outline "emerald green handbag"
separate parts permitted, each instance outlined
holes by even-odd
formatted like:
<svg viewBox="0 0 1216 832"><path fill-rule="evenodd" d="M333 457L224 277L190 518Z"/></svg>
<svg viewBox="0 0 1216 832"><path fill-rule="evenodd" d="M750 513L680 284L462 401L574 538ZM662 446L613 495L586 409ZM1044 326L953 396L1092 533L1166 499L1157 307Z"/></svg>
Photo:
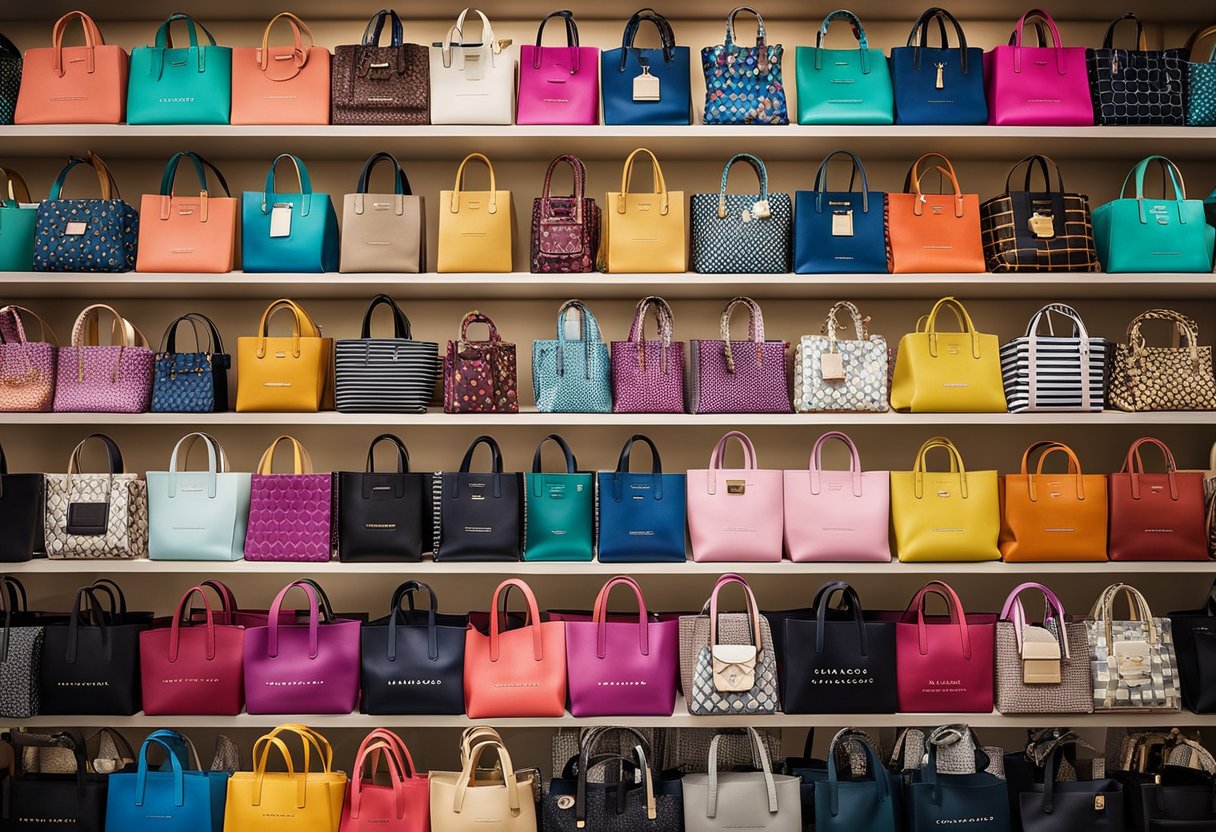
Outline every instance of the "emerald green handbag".
<svg viewBox="0 0 1216 832"><path fill-rule="evenodd" d="M561 436L552 433L536 447L532 471L525 474L525 561L589 561L593 560L594 474L577 472L577 463L569 446ZM541 456L544 443L553 440L563 452L566 465L565 473L542 473Z"/></svg>
<svg viewBox="0 0 1216 832"><path fill-rule="evenodd" d="M228 124L230 116L232 48L216 45L215 39L205 27L186 14L174 13L158 28L154 45L136 47L131 52L127 102L127 124ZM171 24L178 20L186 21L189 39L189 47L174 47L170 31ZM199 46L197 32L200 28L209 42Z"/></svg>
<svg viewBox="0 0 1216 832"><path fill-rule="evenodd" d="M884 125L894 123L893 88L887 60L881 49L870 49L864 28L856 15L846 10L836 10L825 18L817 34L815 47L798 47L796 51L796 81L799 124L849 124ZM848 19L859 48L849 50L827 49L822 46L830 24L836 18Z"/></svg>
<svg viewBox="0 0 1216 832"><path fill-rule="evenodd" d="M7 182L7 199L0 195L0 272L32 271L32 266L37 210L37 204L33 204L26 183L17 172L0 168L0 174Z"/></svg>

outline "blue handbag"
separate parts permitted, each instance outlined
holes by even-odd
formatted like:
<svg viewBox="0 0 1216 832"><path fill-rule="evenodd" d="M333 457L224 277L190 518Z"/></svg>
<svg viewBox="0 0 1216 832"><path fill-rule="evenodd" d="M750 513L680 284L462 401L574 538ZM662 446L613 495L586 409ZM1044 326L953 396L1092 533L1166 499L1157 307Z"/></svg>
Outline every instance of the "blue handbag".
<svg viewBox="0 0 1216 832"><path fill-rule="evenodd" d="M938 742L931 741L941 733L956 732L958 726L947 726L934 731L928 744L927 763L910 773L906 786L907 820L905 828L909 832L928 832L959 823L959 819L985 819L982 828L987 832L1007 832L1011 829L1009 789L1004 779L984 770L966 774L941 773L937 769Z"/></svg>
<svg viewBox="0 0 1216 832"><path fill-rule="evenodd" d="M532 359L533 391L538 411L562 413L608 413L612 411L611 374L607 345L602 341L597 321L588 307L580 300L571 300L562 305L558 313L556 339L533 341ZM580 320L579 338L568 338L566 317L570 310L576 311Z"/></svg>
<svg viewBox="0 0 1216 832"><path fill-rule="evenodd" d="M231 356L226 353L217 328L211 319L198 313L189 313L175 319L165 331L155 358L150 412L200 413L226 412L228 408L228 371L231 367ZM196 347L194 352L178 352L176 348L177 328L188 321L194 331Z"/></svg>
<svg viewBox="0 0 1216 832"><path fill-rule="evenodd" d="M885 226L885 193L870 192L865 168L857 155L848 151L839 150L828 155L821 164L815 177L814 190L796 192L794 243L795 274L822 274L887 273ZM848 157L852 164L849 191L827 191L827 165L836 156ZM861 180L861 191L854 193L853 189L858 173Z"/></svg>
<svg viewBox="0 0 1216 832"><path fill-rule="evenodd" d="M601 472L598 476L598 557L600 562L633 563L664 562L684 562L687 558L685 540L686 508L686 474L663 474L660 454L654 442L646 435L634 435L624 444L615 472ZM652 472L635 474L629 471L631 451L636 441L644 442L651 448L653 460Z"/></svg>
<svg viewBox="0 0 1216 832"><path fill-rule="evenodd" d="M245 192L242 209L242 248L243 270L248 273L320 273L337 271L339 266L338 222L332 200L328 194L313 192L310 176L302 160L291 154L280 154L273 162L267 174L263 192ZM292 160L300 186L300 193L279 193L276 189L276 172L278 164L285 159Z"/></svg>
<svg viewBox="0 0 1216 832"><path fill-rule="evenodd" d="M35 223L34 271L55 272L126 272L134 269L138 239L138 214L131 205L122 200L112 174L100 158L89 152L87 158L71 157L52 184L47 197L38 208ZM69 172L78 165L86 165L94 168L100 183L101 199L61 199L62 186Z"/></svg>
<svg viewBox="0 0 1216 832"><path fill-rule="evenodd" d="M228 124L230 118L232 49L217 45L215 39L205 27L186 14L174 13L158 28L153 46L138 46L131 51L127 99L127 123L132 124ZM172 23L181 20L187 23L189 46L174 47L170 28ZM199 44L197 32L200 28L210 43Z"/></svg>
<svg viewBox="0 0 1216 832"><path fill-rule="evenodd" d="M0 168L0 176L7 181L7 199L0 195L0 271L31 271L32 267L37 206L33 204L25 181L18 172Z"/></svg>
<svg viewBox="0 0 1216 832"><path fill-rule="evenodd" d="M951 13L941 8L929 8L917 19L909 35L906 46L892 48L890 62L894 96L896 123L923 125L973 125L988 124L988 111L983 74L983 49L968 46L962 26ZM930 25L936 21L941 35L941 46L933 49L927 45ZM950 49L947 37L947 22L953 25L959 46Z"/></svg>
<svg viewBox="0 0 1216 832"><path fill-rule="evenodd" d="M625 26L621 49L604 50L601 54L601 87L603 99L604 123L611 125L687 125L691 121L690 49L676 44L673 31L666 17L647 7L635 13ZM658 30L661 43L660 48L637 48L633 44L642 20L652 22Z"/></svg>
<svg viewBox="0 0 1216 832"><path fill-rule="evenodd" d="M837 734L829 747L827 755L827 778L814 782L814 829L818 832L897 832L902 829L899 790L901 782L897 774L888 772L877 752L864 737L854 730L846 728ZM866 774L859 777L840 776L837 746L845 738L851 741L850 753L864 752L866 759Z"/></svg>
<svg viewBox="0 0 1216 832"><path fill-rule="evenodd" d="M704 124L758 124L785 125L789 123L787 100L782 78L781 62L784 50L782 44L768 45L764 21L757 11L747 6L738 6L728 16L724 43L702 49L701 56L706 85L706 98L703 119ZM739 45L735 40L735 18L742 11L755 16L757 23L757 36L754 46Z"/></svg>
<svg viewBox="0 0 1216 832"><path fill-rule="evenodd" d="M105 828L127 832L147 832L171 829L175 832L223 832L224 812L229 772L188 769L187 741L178 732L161 730L147 736L138 753L137 770L117 772L108 776ZM153 745L160 746L166 756L166 764L160 769L149 767L148 752Z"/></svg>
<svg viewBox="0 0 1216 832"><path fill-rule="evenodd" d="M782 274L790 272L791 227L793 219L793 205L788 193L770 192L767 168L762 160L752 154L738 153L725 163L718 193L694 193L690 200L691 230L691 271L704 274L777 273ZM734 164L741 161L746 162L757 175L759 193L727 194L729 174Z"/></svg>

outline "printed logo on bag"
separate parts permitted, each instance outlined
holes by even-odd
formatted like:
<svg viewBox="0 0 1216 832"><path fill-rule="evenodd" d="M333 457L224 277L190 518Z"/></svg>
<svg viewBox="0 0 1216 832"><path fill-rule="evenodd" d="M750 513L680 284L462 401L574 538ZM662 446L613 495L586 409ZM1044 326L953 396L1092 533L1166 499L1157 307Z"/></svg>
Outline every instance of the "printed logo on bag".
<svg viewBox="0 0 1216 832"><path fill-rule="evenodd" d="M389 686L438 686L443 684L442 679L435 678L431 679L404 679L390 680L388 683Z"/></svg>
<svg viewBox="0 0 1216 832"><path fill-rule="evenodd" d="M79 822L76 818L39 818L21 817L16 820L20 824L75 824Z"/></svg>
<svg viewBox="0 0 1216 832"><path fill-rule="evenodd" d="M492 527L482 526L464 526L464 532L472 534L487 534L492 533L493 529Z"/></svg>
<svg viewBox="0 0 1216 832"><path fill-rule="evenodd" d="M370 530L394 530L397 528L397 524L393 523L365 523L363 528Z"/></svg>
<svg viewBox="0 0 1216 832"><path fill-rule="evenodd" d="M160 680L161 684L217 684L221 682L221 679L217 677L176 677L172 678L163 678Z"/></svg>
<svg viewBox="0 0 1216 832"><path fill-rule="evenodd" d="M326 685L326 681L322 679L315 679L313 680L287 680L283 681L271 680L264 682L265 686L274 687L320 686Z"/></svg>
<svg viewBox="0 0 1216 832"><path fill-rule="evenodd" d="M98 681L61 681L57 682L57 687L72 687L76 688L93 687L109 687L111 682L100 680Z"/></svg>
<svg viewBox="0 0 1216 832"><path fill-rule="evenodd" d="M195 97L163 97L158 99L158 102L163 104L186 103L192 103L196 101Z"/></svg>
<svg viewBox="0 0 1216 832"><path fill-rule="evenodd" d="M627 680L623 681L601 680L596 683L598 687L634 687L647 686L648 682L645 680Z"/></svg>
<svg viewBox="0 0 1216 832"><path fill-rule="evenodd" d="M815 685L857 685L876 684L876 679L869 672L868 668L856 667L852 668L814 668L811 683Z"/></svg>
<svg viewBox="0 0 1216 832"><path fill-rule="evenodd" d="M628 533L629 536L655 536L656 532L653 530L630 530Z"/></svg>
<svg viewBox="0 0 1216 832"><path fill-rule="evenodd" d="M928 694L967 693L968 689L961 680L955 679L947 679L943 680L927 680L920 692Z"/></svg>
<svg viewBox="0 0 1216 832"><path fill-rule="evenodd" d="M540 687L541 683L538 681L533 681L529 682L508 682L494 683L493 687L502 689L517 688L527 688Z"/></svg>
<svg viewBox="0 0 1216 832"><path fill-rule="evenodd" d="M992 823L996 820L994 816L986 816L984 817L948 819L938 819L934 822L938 825L980 824Z"/></svg>

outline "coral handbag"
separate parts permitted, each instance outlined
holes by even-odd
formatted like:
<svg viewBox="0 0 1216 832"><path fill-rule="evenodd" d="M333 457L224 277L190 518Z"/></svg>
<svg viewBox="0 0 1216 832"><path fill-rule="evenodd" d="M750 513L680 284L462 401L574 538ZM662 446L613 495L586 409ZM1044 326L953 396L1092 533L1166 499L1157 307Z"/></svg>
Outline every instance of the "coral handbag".
<svg viewBox="0 0 1216 832"><path fill-rule="evenodd" d="M478 9L465 8L441 41L432 42L429 48L429 81L431 89L431 124L511 124L515 111L515 52L509 39L497 39L486 15ZM480 18L482 26L479 36L465 40L464 29L466 18L471 10Z"/></svg>
<svg viewBox="0 0 1216 832"><path fill-rule="evenodd" d="M1066 562L1105 561L1107 557L1107 481L1104 475L1084 475L1074 450L1061 443L1046 441L1033 443L1022 456L1021 474L1008 474L1003 477L1001 492L1001 526L999 546L1005 562ZM1069 462L1067 474L1043 473L1044 462L1053 452L1065 456ZM1041 451L1036 472L1028 472L1029 457L1036 451Z"/></svg>
<svg viewBox="0 0 1216 832"><path fill-rule="evenodd" d="M613 387L613 411L619 413L683 413L685 409L685 377L684 344L674 340L674 317L670 307L661 297L649 296L639 301L627 341L611 341L611 360ZM644 317L652 306L655 310L660 339L653 341L646 341Z"/></svg>
<svg viewBox="0 0 1216 832"><path fill-rule="evenodd" d="M789 344L783 341L765 340L763 316L759 304L751 298L737 297L727 303L720 320L721 340L699 339L690 341L690 377L693 385L689 395L690 410L695 413L791 413L786 355ZM749 316L749 339L744 341L731 341L730 336L730 321L732 313L739 306L747 308Z"/></svg>
<svg viewBox="0 0 1216 832"><path fill-rule="evenodd" d="M321 273L338 271L340 260L338 220L330 194L314 192L307 167L299 157L289 154L279 154L272 163L266 175L264 191L244 191L242 210L242 267L246 273ZM277 166L285 159L292 161L299 185L299 193L277 192Z"/></svg>
<svg viewBox="0 0 1216 832"><path fill-rule="evenodd" d="M687 471L687 511L693 558L696 562L779 562L782 558L783 479L781 471L759 469L755 449L749 437L738 431L730 431L719 440L712 452L708 469ZM744 468L737 469L725 468L726 448L732 438L737 440L744 451Z"/></svg>
<svg viewBox="0 0 1216 832"><path fill-rule="evenodd" d="M219 45L205 26L186 14L174 13L158 28L153 45L135 47L131 54L127 109L127 124L213 125L229 123L232 88L232 48ZM185 21L189 45L174 47L171 28L175 21ZM198 37L199 29L208 40L200 45Z"/></svg>
<svg viewBox="0 0 1216 832"><path fill-rule="evenodd" d="M978 194L963 194L951 162L941 154L931 153L922 156L913 164L905 180L903 192L887 194L888 270L892 273L983 273L986 267L983 248ZM921 163L934 156L945 164L936 168L944 184L947 180L953 189L951 193L927 194L922 192L921 181L928 170L921 171Z"/></svg>
<svg viewBox="0 0 1216 832"><path fill-rule="evenodd" d="M986 613L967 613L955 591L945 582L931 581L918 591L896 624L896 647L899 712L911 713L991 713L994 702L994 656L996 615ZM929 595L942 597L948 605L949 616L926 616L925 607Z"/></svg>
<svg viewBox="0 0 1216 832"><path fill-rule="evenodd" d="M311 459L306 450L294 437L279 435L263 453L257 472L251 478L249 519L244 548L245 559L252 561L328 562L331 558L332 474L313 473ZM273 470L274 453L281 442L288 442L293 448L294 469L292 474L276 474Z"/></svg>
<svg viewBox="0 0 1216 832"><path fill-rule="evenodd" d="M572 11L564 10L548 14L539 25L535 45L525 44L520 47L517 124L578 125L595 125L599 123L599 48L580 46L578 29ZM546 47L541 45L545 26L554 17L561 17L565 25L567 43L566 47Z"/></svg>
<svg viewBox="0 0 1216 832"><path fill-rule="evenodd" d="M989 108L989 124L1005 126L1093 126L1094 118L1085 47L1063 47L1055 21L1045 10L1032 9L1017 22L1007 45L999 45L984 55L984 70ZM1023 46L1024 26L1032 21L1042 35L1040 21L1051 33L1052 46Z"/></svg>
<svg viewBox="0 0 1216 832"><path fill-rule="evenodd" d="M35 313L23 306L0 306L0 412L49 412L52 408L56 375L56 362L59 346L57 337L47 324ZM40 332L39 341L30 341L25 330L26 316L39 324Z"/></svg>
<svg viewBox="0 0 1216 832"><path fill-rule="evenodd" d="M238 200L233 198L223 175L212 163L192 152L178 152L166 165L158 194L146 194L141 198L139 236L136 272L197 273L226 273L232 271L235 261ZM174 192L175 175L184 157L193 163L200 189L198 196L177 196ZM210 196L207 169L213 172L224 196Z"/></svg>
<svg viewBox="0 0 1216 832"><path fill-rule="evenodd" d="M928 316L922 318L915 333L909 333L901 338L891 388L891 404L894 409L903 412L1005 412L1007 407L1003 384L997 335L978 333L964 306L951 296L938 301ZM949 309L956 316L960 332L938 331L937 319L942 309Z"/></svg>
<svg viewBox="0 0 1216 832"><path fill-rule="evenodd" d="M333 397L334 339L322 337L321 331L304 309L290 299L279 299L268 306L261 319L257 336L243 336L237 338L237 357L238 375L236 412L314 412L331 407ZM293 333L290 337L269 336L270 320L277 311L287 309L293 314Z"/></svg>
<svg viewBox="0 0 1216 832"><path fill-rule="evenodd" d="M628 156L623 166L620 192L606 192L603 219L603 238L600 249L604 270L609 273L683 273L687 270L688 258L685 219L684 191L668 191L663 173L656 156L647 148L638 148ZM631 193L629 189L635 160L640 153L651 157L653 168L653 193Z"/></svg>
<svg viewBox="0 0 1216 832"><path fill-rule="evenodd" d="M826 17L817 33L815 47L798 47L796 51L796 74L799 124L850 124L889 125L894 121L892 82L886 57L880 48L871 49L861 20L851 11L837 9ZM857 43L857 49L827 49L824 45L830 24L837 19L848 20Z"/></svg>
<svg viewBox="0 0 1216 832"><path fill-rule="evenodd" d="M621 48L602 51L601 57L601 82L603 90L604 123L611 125L685 125L691 123L690 49L685 46L677 46L672 28L666 17L649 8L636 12L625 25ZM641 22L651 22L659 32L660 47L638 47L634 45Z"/></svg>
<svg viewBox="0 0 1216 832"><path fill-rule="evenodd" d="M1164 442L1151 437L1144 437L1135 441L1130 448L1121 471L1110 475L1110 559L1117 561L1207 561L1208 553L1205 520L1204 473L1197 471L1178 471L1172 452ZM1152 445L1160 449L1166 461L1166 472L1162 474L1146 473L1140 448Z"/></svg>
<svg viewBox="0 0 1216 832"><path fill-rule="evenodd" d="M35 227L38 208L38 203L32 201L28 187L20 174L13 170L0 168L0 176L7 182L7 199L0 194L0 271L32 271L35 240Z"/></svg>
<svg viewBox="0 0 1216 832"><path fill-rule="evenodd" d="M430 832L429 777L425 774L418 772L408 748L398 735L385 729L374 729L358 747L338 832L369 832L390 828L398 832ZM382 757L390 779L386 786L376 782L376 777Z"/></svg>
<svg viewBox="0 0 1216 832"><path fill-rule="evenodd" d="M781 44L770 45L767 39L765 23L757 11L747 6L737 6L728 14L724 43L701 49L702 67L705 75L706 95L703 119L704 124L759 124L788 125L788 110L781 65L784 50ZM757 34L754 46L740 45L735 38L735 20L740 11L756 17Z"/></svg>
<svg viewBox="0 0 1216 832"><path fill-rule="evenodd" d="M337 832L342 812L348 777L344 772L333 769L333 752L328 740L303 724L284 724L258 739L252 748L253 771L236 771L229 780L224 813L224 832L273 832L284 829L284 819L301 832ZM289 735L298 736L304 748L303 769L297 770L286 741ZM286 765L286 771L268 771L268 763L271 749L277 749ZM317 760L318 770L313 771L310 761Z"/></svg>
<svg viewBox="0 0 1216 832"><path fill-rule="evenodd" d="M503 273L512 271L512 243L513 227L510 190L497 190L495 171L489 159L481 153L471 153L463 159L457 171L453 189L440 191L437 272L442 273L475 273L484 272ZM470 160L485 163L490 179L488 192L464 190L464 172Z"/></svg>
<svg viewBox="0 0 1216 832"><path fill-rule="evenodd" d="M46 272L86 272L113 273L128 272L135 268L139 226L139 218L135 209L122 198L113 175L103 160L89 151L85 158L73 156L60 172L36 212L33 271ZM78 164L93 167L100 184L100 198L64 198L60 195L67 176Z"/></svg>
<svg viewBox="0 0 1216 832"><path fill-rule="evenodd" d="M94 304L84 309L77 318L73 327L70 346L60 346L57 351L55 388L53 410L59 412L143 413L148 411L152 388L154 355L143 333L111 307L103 304ZM99 320L103 310L112 316L109 344L101 344Z"/></svg>
<svg viewBox="0 0 1216 832"><path fill-rule="evenodd" d="M282 12L274 17L265 28L260 47L239 47L232 50L232 93L231 123L235 125L329 125L331 96L331 55L327 48L316 45L311 30L300 18L289 12ZM292 30L293 42L287 46L269 46L270 31L280 19L285 20Z"/></svg>
<svg viewBox="0 0 1216 832"><path fill-rule="evenodd" d="M80 11L72 11L57 20L52 31L52 46L26 50L14 120L14 124L118 124L124 121L128 82L129 56L120 46L106 44L98 26L90 16ZM63 41L67 25L79 19L86 39L83 46L64 46Z"/></svg>

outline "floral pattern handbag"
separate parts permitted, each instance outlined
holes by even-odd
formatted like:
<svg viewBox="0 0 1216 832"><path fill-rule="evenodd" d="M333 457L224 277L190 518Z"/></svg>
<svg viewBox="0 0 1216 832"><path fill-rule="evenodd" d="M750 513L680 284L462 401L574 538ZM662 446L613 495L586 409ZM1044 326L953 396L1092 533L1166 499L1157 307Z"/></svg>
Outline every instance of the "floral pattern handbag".
<svg viewBox="0 0 1216 832"><path fill-rule="evenodd" d="M444 408L446 413L518 413L518 383L515 345L502 340L489 316L475 310L468 313L462 321L459 340L448 342L444 365ZM487 339L483 341L468 340L468 327L476 323L486 324L488 331Z"/></svg>
<svg viewBox="0 0 1216 832"><path fill-rule="evenodd" d="M764 21L757 11L747 6L738 6L728 16L724 43L702 49L702 61L706 83L706 100L703 120L704 124L759 124L788 125L788 111L781 70L783 45L768 45ZM741 11L756 16L758 32L754 48L735 43L735 18Z"/></svg>
<svg viewBox="0 0 1216 832"><path fill-rule="evenodd" d="M600 209L593 198L585 197L586 169L584 163L574 155L564 154L552 160L546 172L542 195L533 201L531 228L531 272L536 273L587 273L595 270L600 237L601 218ZM562 163L569 165L573 174L573 187L571 196L551 196L551 182L555 169Z"/></svg>

